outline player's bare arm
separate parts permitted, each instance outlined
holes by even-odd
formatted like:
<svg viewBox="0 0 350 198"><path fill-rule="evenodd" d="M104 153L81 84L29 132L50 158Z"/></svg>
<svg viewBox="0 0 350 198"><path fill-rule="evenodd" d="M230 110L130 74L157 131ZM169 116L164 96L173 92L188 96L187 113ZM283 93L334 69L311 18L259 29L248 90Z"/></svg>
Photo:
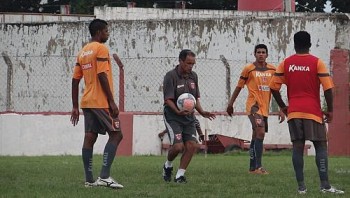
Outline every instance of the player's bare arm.
<svg viewBox="0 0 350 198"><path fill-rule="evenodd" d="M79 87L80 79L74 79L73 77L72 82L72 98L73 108L71 113L71 117L70 120L73 125L74 126L78 124L79 120L79 104L78 100L79 94Z"/></svg>
<svg viewBox="0 0 350 198"><path fill-rule="evenodd" d="M200 101L198 98L197 100L195 109L199 112L198 113L204 117L210 119L208 120L212 120L216 118L215 114L214 114L210 112L204 111L201 106Z"/></svg>
<svg viewBox="0 0 350 198"><path fill-rule="evenodd" d="M240 92L242 88L238 87L236 87L231 97L226 110L227 114L232 117L234 110L233 105Z"/></svg>
<svg viewBox="0 0 350 198"><path fill-rule="evenodd" d="M276 101L282 112L287 116L287 113L288 107L287 107L282 99L280 92L277 90L270 89L272 94Z"/></svg>
<svg viewBox="0 0 350 198"><path fill-rule="evenodd" d="M325 122L330 123L332 121L333 117L333 89L331 88L326 90L325 89L324 94L327 105L327 110L328 111L324 112L325 118Z"/></svg>
<svg viewBox="0 0 350 198"><path fill-rule="evenodd" d="M116 104L115 103L114 98L111 91L108 80L107 75L106 73L102 72L103 73L99 73L98 76L100 82L103 90L107 97L107 98L109 105L109 106L112 116L116 116L115 117L119 115L119 110Z"/></svg>

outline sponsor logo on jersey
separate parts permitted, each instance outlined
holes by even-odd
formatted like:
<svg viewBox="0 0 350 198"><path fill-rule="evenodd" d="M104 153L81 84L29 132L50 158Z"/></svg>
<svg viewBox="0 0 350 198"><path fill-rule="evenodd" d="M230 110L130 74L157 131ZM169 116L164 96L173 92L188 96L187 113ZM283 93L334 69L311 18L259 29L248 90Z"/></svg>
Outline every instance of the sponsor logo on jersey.
<svg viewBox="0 0 350 198"><path fill-rule="evenodd" d="M270 91L270 90L269 86L265 85L258 85L259 92L260 91Z"/></svg>
<svg viewBox="0 0 350 198"><path fill-rule="evenodd" d="M88 64L84 64L80 67L82 67L82 70L86 70L92 68L92 64L90 63L86 63Z"/></svg>
<svg viewBox="0 0 350 198"><path fill-rule="evenodd" d="M300 66L296 65L292 64L294 65L289 65L289 70L287 71L291 72L298 71L303 71L307 72L311 70L310 69L309 66Z"/></svg>
<svg viewBox="0 0 350 198"><path fill-rule="evenodd" d="M256 72L255 75L255 77L270 77L273 75L271 73L261 72Z"/></svg>
<svg viewBox="0 0 350 198"><path fill-rule="evenodd" d="M93 54L93 50L88 50L90 51L82 51L82 52L80 56L82 58L89 55Z"/></svg>
<svg viewBox="0 0 350 198"><path fill-rule="evenodd" d="M177 85L177 88L180 88L184 87L184 84L180 85Z"/></svg>
<svg viewBox="0 0 350 198"><path fill-rule="evenodd" d="M195 83L193 82L191 83L190 84L191 89L195 89Z"/></svg>

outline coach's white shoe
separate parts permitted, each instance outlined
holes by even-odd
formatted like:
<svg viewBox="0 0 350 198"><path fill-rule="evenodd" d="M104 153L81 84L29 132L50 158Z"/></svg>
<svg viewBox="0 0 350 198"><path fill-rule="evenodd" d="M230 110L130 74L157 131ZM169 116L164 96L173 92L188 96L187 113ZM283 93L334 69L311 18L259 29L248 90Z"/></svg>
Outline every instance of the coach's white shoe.
<svg viewBox="0 0 350 198"><path fill-rule="evenodd" d="M96 181L97 185L99 186L103 186L118 189L116 188L120 189L124 187L124 186L120 184L111 177L105 178L107 179L103 179L99 177L98 177Z"/></svg>

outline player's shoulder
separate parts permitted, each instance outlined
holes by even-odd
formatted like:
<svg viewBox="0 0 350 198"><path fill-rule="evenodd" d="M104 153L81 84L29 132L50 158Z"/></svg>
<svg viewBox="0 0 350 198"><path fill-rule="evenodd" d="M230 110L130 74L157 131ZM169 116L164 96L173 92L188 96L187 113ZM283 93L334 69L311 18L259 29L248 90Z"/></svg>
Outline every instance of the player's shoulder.
<svg viewBox="0 0 350 198"><path fill-rule="evenodd" d="M276 70L276 66L270 63L267 63L266 66L268 70Z"/></svg>
<svg viewBox="0 0 350 198"><path fill-rule="evenodd" d="M250 64L246 64L243 68L243 71L249 71L247 72L255 70L256 66L252 63L248 63Z"/></svg>

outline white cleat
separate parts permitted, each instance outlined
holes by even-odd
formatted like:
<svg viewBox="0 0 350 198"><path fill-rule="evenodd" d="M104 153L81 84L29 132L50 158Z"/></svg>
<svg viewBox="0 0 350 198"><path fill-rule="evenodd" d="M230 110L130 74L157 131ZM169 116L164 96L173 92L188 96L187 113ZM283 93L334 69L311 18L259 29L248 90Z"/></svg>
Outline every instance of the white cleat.
<svg viewBox="0 0 350 198"><path fill-rule="evenodd" d="M100 186L111 187L109 188L120 189L124 187L124 186L120 184L111 177L105 178L107 179L103 179L99 177L98 178L96 181L97 185Z"/></svg>
<svg viewBox="0 0 350 198"><path fill-rule="evenodd" d="M323 188L322 187L320 191L323 193L327 193L340 194L344 194L345 192L341 190L339 190L331 186L329 189Z"/></svg>

